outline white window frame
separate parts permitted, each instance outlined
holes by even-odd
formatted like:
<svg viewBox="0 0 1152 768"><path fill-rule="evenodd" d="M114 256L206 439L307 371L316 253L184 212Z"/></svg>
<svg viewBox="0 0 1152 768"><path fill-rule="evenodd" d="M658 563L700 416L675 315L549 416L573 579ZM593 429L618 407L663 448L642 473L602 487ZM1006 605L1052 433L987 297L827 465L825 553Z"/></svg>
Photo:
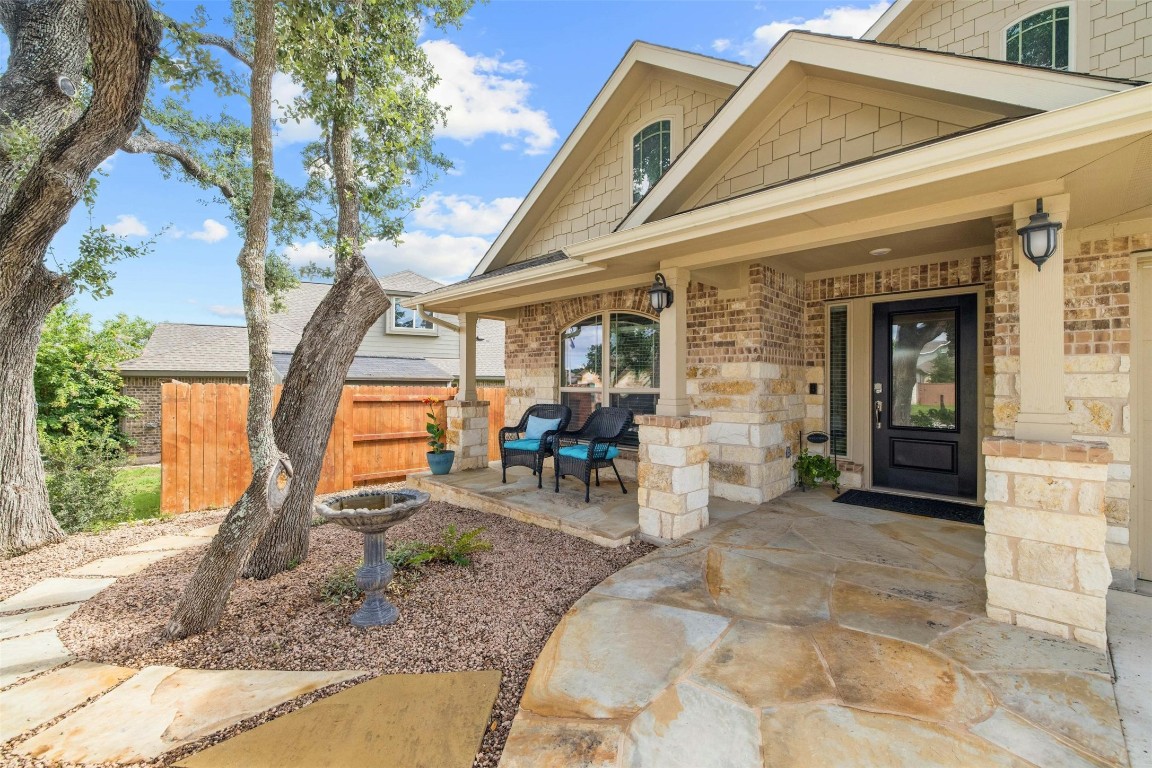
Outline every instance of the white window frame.
<svg viewBox="0 0 1152 768"><path fill-rule="evenodd" d="M1052 9L1065 7L1069 9L1069 61L1067 70L1052 70L1070 72L1087 71L1089 63L1090 32L1088 13L1079 13L1078 3L1073 0L1053 3L1045 0L1020 6L1018 15L1009 20L999 29L998 34L991 35L991 58L1002 61L1007 61L1007 33L1011 27L1038 13Z"/></svg>
<svg viewBox="0 0 1152 768"><path fill-rule="evenodd" d="M407 306L403 301L412 296L389 296L393 304L386 314L386 324L385 329L387 334L430 336L439 336L439 327L432 323L430 328L407 328L395 325L395 315L397 306L412 312L417 321L423 320L413 307Z"/></svg>
<svg viewBox="0 0 1152 768"><path fill-rule="evenodd" d="M633 182L635 167L633 149L633 143L636 135L652 124L663 121L670 121L670 136L669 169L676 160L683 148L684 122L684 108L679 105L669 105L646 115L629 126L624 136L624 165L626 172L624 187L625 203L626 209L630 209L640 201L633 201Z"/></svg>
<svg viewBox="0 0 1152 768"><path fill-rule="evenodd" d="M626 309L610 309L585 315L570 322L559 332L557 341L559 346L558 371L557 381L559 385L558 390L561 394L568 392L575 393L588 392L601 394L601 407L611 406L611 394L636 394L655 395L658 399L660 392L659 387L633 388L609 387L611 375L611 316L615 314L640 316L655 322L659 329L659 321L657 317L644 312ZM586 320L599 317L602 328L602 356L601 385L597 387L580 387L564 386L563 382L566 376L566 370L564 366L564 331ZM575 429L577 425L569 427Z"/></svg>

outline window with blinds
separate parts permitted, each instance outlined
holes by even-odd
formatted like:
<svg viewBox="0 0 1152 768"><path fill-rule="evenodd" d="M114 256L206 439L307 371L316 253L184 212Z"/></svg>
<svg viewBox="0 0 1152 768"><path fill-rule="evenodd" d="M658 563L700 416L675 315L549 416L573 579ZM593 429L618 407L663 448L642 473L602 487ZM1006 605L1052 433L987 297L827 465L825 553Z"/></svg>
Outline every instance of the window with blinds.
<svg viewBox="0 0 1152 768"><path fill-rule="evenodd" d="M847 307L842 305L830 307L828 319L828 386L827 390L828 424L831 451L834 455L843 456L847 455L848 351L848 336Z"/></svg>

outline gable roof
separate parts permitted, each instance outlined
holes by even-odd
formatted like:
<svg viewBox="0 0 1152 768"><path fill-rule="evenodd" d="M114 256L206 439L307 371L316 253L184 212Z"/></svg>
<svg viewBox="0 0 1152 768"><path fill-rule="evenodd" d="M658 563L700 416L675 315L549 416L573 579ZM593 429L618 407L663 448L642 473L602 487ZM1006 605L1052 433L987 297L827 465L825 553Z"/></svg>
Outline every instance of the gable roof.
<svg viewBox="0 0 1152 768"><path fill-rule="evenodd" d="M552 203L556 201L617 123L617 117L631 102L634 90L652 70L664 70L717 83L729 88L737 88L753 69L749 66L704 55L637 41L631 46L547 167L472 273L473 278L506 264L496 262L499 255L514 251L516 239L529 236Z"/></svg>
<svg viewBox="0 0 1152 768"><path fill-rule="evenodd" d="M405 270L378 278L379 282L386 292L405 293L415 295L432 291L444 286L444 284L409 270Z"/></svg>
<svg viewBox="0 0 1152 768"><path fill-rule="evenodd" d="M835 82L880 91L893 92L927 105L948 106L966 128L988 125L1007 117L1020 117L1070 106L1143 84L925 50L793 30L787 33L690 145L678 157L649 192L627 214L616 229L622 231L677 213L708 180L724 170L719 166L775 112L790 108L799 94L813 83Z"/></svg>
<svg viewBox="0 0 1152 768"><path fill-rule="evenodd" d="M200 372L207 374L248 375L247 327L169 323L158 323L140 356L120 364L120 370L125 373L154 372Z"/></svg>

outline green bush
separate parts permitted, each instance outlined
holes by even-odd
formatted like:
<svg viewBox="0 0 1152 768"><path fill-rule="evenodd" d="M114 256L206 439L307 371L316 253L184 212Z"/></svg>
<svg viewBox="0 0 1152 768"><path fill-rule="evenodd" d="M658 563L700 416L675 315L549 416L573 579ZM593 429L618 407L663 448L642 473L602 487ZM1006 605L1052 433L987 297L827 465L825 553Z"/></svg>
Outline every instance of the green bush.
<svg viewBox="0 0 1152 768"><path fill-rule="evenodd" d="M429 545L418 542L402 542L397 545L398 550L402 545L411 549L409 563L417 567L426 563L445 562L461 566L471 565L471 555L477 552L492 550L492 545L479 537L484 530L483 526L464 532L458 532L454 525L450 525L442 534L441 543Z"/></svg>
<svg viewBox="0 0 1152 768"><path fill-rule="evenodd" d="M826 482L839 491L838 479L841 473L833 459L819 454L808 453L807 449L802 449L797 456L794 466L797 472L797 484L804 490L816 487Z"/></svg>
<svg viewBox="0 0 1152 768"><path fill-rule="evenodd" d="M123 465L123 458L113 442L92 442L76 436L49 436L41 433L41 444L47 477L46 481L52 513L63 529L69 533L102 528L123 519L128 512L128 501L123 489L117 482L117 470Z"/></svg>
<svg viewBox="0 0 1152 768"><path fill-rule="evenodd" d="M319 595L322 600L332 604L338 604L351 602L363 595L355 580L355 573L360 564L356 566L341 566L329 576L320 589Z"/></svg>

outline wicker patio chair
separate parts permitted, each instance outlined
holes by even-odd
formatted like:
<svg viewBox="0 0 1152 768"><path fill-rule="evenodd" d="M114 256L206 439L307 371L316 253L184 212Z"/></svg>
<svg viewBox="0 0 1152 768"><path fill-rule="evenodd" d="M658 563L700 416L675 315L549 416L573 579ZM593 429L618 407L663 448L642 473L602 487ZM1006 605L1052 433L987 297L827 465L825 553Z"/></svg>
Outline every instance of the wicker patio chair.
<svg viewBox="0 0 1152 768"><path fill-rule="evenodd" d="M615 473L624 494L628 493L613 460L619 455L618 442L633 424L632 410L616 407L602 407L593 412L579 430L563 432L557 438L558 447L554 453L555 476L555 492L559 492L559 481L562 476L573 476L582 479L586 487L585 501L590 502L590 488L593 470L595 474L596 485L600 486L598 470L602 467L611 467Z"/></svg>
<svg viewBox="0 0 1152 768"><path fill-rule="evenodd" d="M506 473L508 466L525 466L533 468L533 473L538 476L538 487L542 489L542 469L544 460L551 455L556 434L566 429L571 418L571 411L567 406L559 404L536 404L527 409L516 426L502 428L499 433L499 440L502 470L502 482L507 483ZM539 435L530 432L530 428L544 426ZM537 422L529 422L533 419L557 423L541 425Z"/></svg>

